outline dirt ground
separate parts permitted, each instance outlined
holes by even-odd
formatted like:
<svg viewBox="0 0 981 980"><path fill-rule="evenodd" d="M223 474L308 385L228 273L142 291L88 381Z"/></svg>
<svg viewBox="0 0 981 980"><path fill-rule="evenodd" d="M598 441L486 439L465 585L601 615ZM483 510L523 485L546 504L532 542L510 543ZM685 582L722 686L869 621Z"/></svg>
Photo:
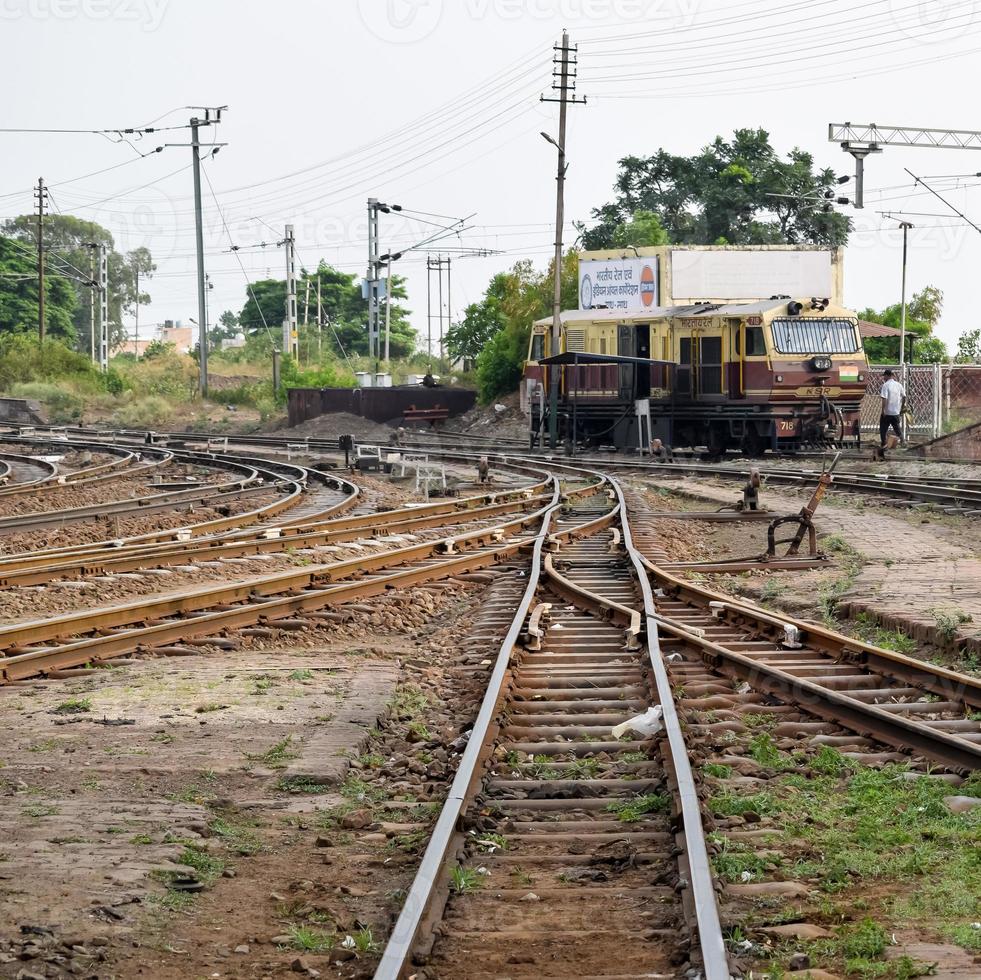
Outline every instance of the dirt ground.
<svg viewBox="0 0 981 980"><path fill-rule="evenodd" d="M459 644L494 573L484 573L477 583L415 589L353 613L348 623L306 635L288 634L194 657L151 659L66 680L22 684L0 689L0 710L8 736L0 780L0 817L6 832L0 855L0 976L30 980L36 977L255 977L371 974L378 938L390 927L450 770L448 744L469 725L469 705L458 675ZM427 765L403 757L427 749Z"/></svg>

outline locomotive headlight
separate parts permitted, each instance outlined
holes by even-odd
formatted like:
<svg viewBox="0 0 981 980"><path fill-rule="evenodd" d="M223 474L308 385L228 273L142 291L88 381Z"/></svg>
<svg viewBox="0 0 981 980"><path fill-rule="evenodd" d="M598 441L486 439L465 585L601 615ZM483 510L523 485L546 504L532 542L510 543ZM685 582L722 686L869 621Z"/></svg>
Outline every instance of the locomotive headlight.
<svg viewBox="0 0 981 980"><path fill-rule="evenodd" d="M826 371L830 370L832 366L832 362L830 358L823 356L816 356L811 359L811 366L813 371Z"/></svg>
<svg viewBox="0 0 981 980"><path fill-rule="evenodd" d="M779 374L775 376L775 379L777 383L782 383L784 379L783 375Z"/></svg>
<svg viewBox="0 0 981 980"><path fill-rule="evenodd" d="M858 381L860 382L864 382L865 380L865 375L860 373L858 376Z"/></svg>

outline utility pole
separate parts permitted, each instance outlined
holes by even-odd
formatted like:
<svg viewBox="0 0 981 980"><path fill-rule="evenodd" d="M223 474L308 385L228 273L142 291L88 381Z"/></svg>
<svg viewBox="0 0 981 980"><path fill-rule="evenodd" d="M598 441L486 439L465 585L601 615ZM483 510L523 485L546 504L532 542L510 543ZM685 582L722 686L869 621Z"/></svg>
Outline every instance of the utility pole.
<svg viewBox="0 0 981 980"><path fill-rule="evenodd" d="M45 287L44 274L45 270L44 255L43 220L47 196L43 178L39 177L36 193L37 205L37 245L38 257L37 261L38 281L38 330L39 342L43 344L45 337Z"/></svg>
<svg viewBox="0 0 981 980"><path fill-rule="evenodd" d="M563 30L561 44L554 47L553 64L557 70L553 70L554 81L552 87L558 97L541 97L541 101L558 102L560 107L558 142L544 132L544 138L557 147L556 204L556 226L554 264L553 319L551 331L550 356L560 354L561 338L561 293L562 247L564 216L564 182L568 167L565 154L567 109L569 104L585 104L585 97L575 96L576 59L569 56L576 54L577 48L570 47L568 32ZM549 372L549 435L550 447L554 449L558 441L558 399L561 368L556 372L553 367Z"/></svg>
<svg viewBox="0 0 981 980"><path fill-rule="evenodd" d="M385 346L384 350L385 354L384 359L387 370L390 354L391 305L392 296L391 287L391 271L392 257L390 253L387 260L386 289L385 328Z"/></svg>
<svg viewBox="0 0 981 980"><path fill-rule="evenodd" d="M98 246L93 243L86 243L87 246L91 248L91 271L90 294L90 357L93 364L96 364L96 348L95 339L96 329L95 325L96 291L98 287L98 274L96 260L96 250Z"/></svg>
<svg viewBox="0 0 981 980"><path fill-rule="evenodd" d="M438 266L438 321L439 343L439 358L440 366L439 370L442 370L443 344L443 293L442 289L443 283L443 260L441 255L437 256Z"/></svg>
<svg viewBox="0 0 981 980"><path fill-rule="evenodd" d="M296 272L296 262L294 226L290 224L285 226L286 238L285 236L287 284L286 313L283 326L283 351L293 357L294 361L298 361L297 299Z"/></svg>
<svg viewBox="0 0 981 980"><path fill-rule="evenodd" d="M139 269L137 265L134 270L135 278L135 312L134 335L134 355L138 360L139 354Z"/></svg>
<svg viewBox="0 0 981 980"><path fill-rule="evenodd" d="M108 267L108 246L103 242L99 247L99 281L100 303L100 322L99 361L100 369L104 372L108 370L109 339Z"/></svg>
<svg viewBox="0 0 981 980"><path fill-rule="evenodd" d="M906 297L907 269L908 230L915 226L909 221L901 221L900 226L903 232L902 266L901 285L901 316L899 361L904 389L906 384L905 355L906 323L907 304Z"/></svg>
<svg viewBox="0 0 981 980"><path fill-rule="evenodd" d="M378 200L374 198L368 198L368 263L367 272L368 302L368 348L369 358L375 358L377 352L378 322L377 296L378 290L378 256L379 252L378 239Z"/></svg>
<svg viewBox="0 0 981 980"><path fill-rule="evenodd" d="M194 117L190 118L191 144L164 144L168 146L190 146L192 150L192 157L197 268L199 343L199 391L202 397L207 396L208 384L208 337L204 259L202 202L201 197L201 183L200 128L220 124L222 113L228 107L189 107L204 111L204 118ZM225 144L211 143L208 147L212 156Z"/></svg>
<svg viewBox="0 0 981 980"><path fill-rule="evenodd" d="M432 357L432 323L431 300L431 279L432 261L431 257L427 255L427 355L430 362Z"/></svg>
<svg viewBox="0 0 981 980"><path fill-rule="evenodd" d="M208 390L208 357L205 272L204 266L203 224L201 190L200 161L200 146L199 129L202 121L195 117L190 120L192 136L193 187L194 195L196 250L198 290L199 352L199 391L202 398L206 397Z"/></svg>
<svg viewBox="0 0 981 980"><path fill-rule="evenodd" d="M318 269L317 288L317 337L318 365L322 358L322 306L321 283L320 273Z"/></svg>
<svg viewBox="0 0 981 980"><path fill-rule="evenodd" d="M380 324L379 273L381 265L378 228L378 214L402 210L401 205L389 205L374 198L369 198L367 202L368 212L368 263L364 294L368 302L368 323L369 357L378 360L380 356Z"/></svg>

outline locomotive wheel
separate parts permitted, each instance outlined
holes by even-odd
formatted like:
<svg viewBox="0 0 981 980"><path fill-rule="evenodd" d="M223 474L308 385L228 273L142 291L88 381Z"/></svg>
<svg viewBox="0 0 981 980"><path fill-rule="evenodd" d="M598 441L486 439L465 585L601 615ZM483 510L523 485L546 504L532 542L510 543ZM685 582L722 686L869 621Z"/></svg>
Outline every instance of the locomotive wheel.
<svg viewBox="0 0 981 980"><path fill-rule="evenodd" d="M707 438L708 455L713 458L720 459L724 456L729 445L729 436L727 432L723 427L714 425L709 427Z"/></svg>

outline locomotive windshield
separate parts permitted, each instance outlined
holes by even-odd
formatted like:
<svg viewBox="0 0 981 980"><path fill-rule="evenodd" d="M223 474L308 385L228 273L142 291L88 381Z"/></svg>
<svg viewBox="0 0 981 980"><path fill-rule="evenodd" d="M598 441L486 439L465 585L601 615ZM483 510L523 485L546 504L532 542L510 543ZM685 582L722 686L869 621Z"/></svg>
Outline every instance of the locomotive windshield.
<svg viewBox="0 0 981 980"><path fill-rule="evenodd" d="M841 318L788 317L774 319L771 325L774 344L778 352L788 354L849 354L858 352L860 348L856 323L852 320Z"/></svg>

